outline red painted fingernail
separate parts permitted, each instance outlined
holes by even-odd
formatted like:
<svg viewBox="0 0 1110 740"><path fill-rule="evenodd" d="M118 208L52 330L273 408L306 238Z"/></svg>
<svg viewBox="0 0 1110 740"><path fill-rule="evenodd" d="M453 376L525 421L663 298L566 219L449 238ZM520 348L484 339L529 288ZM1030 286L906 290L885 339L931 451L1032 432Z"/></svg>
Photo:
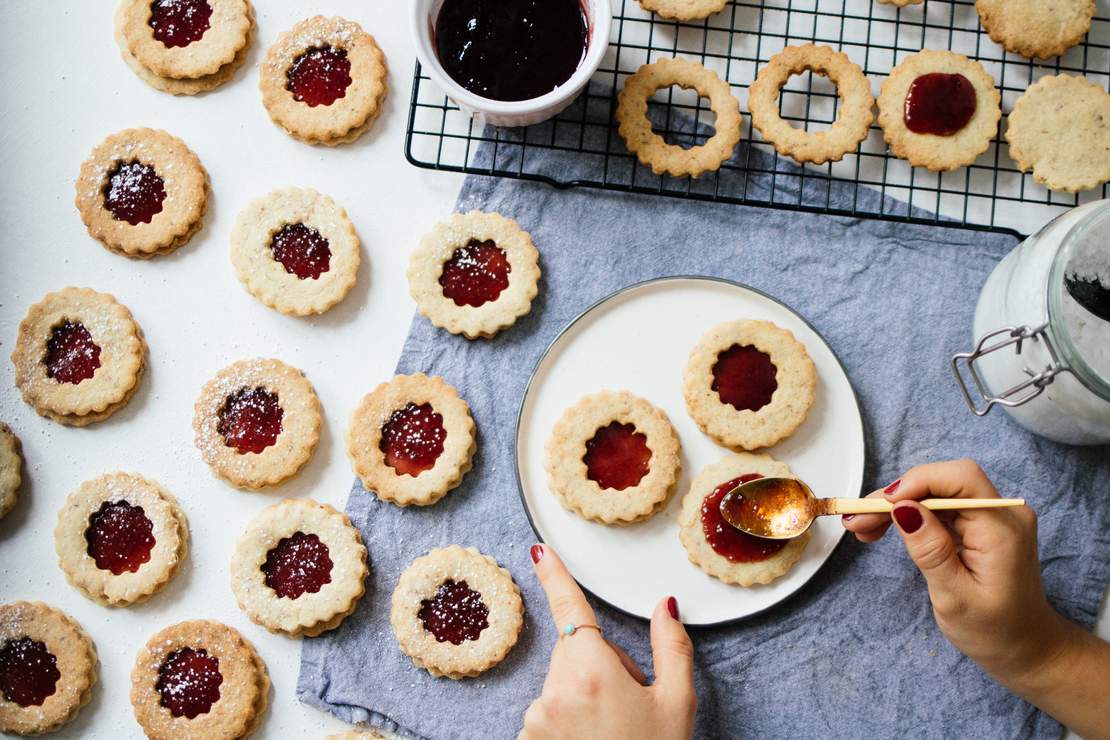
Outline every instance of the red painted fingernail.
<svg viewBox="0 0 1110 740"><path fill-rule="evenodd" d="M543 556L544 552L542 545L538 544L534 544L530 549L530 554L532 559L534 563L538 564Z"/></svg>
<svg viewBox="0 0 1110 740"><path fill-rule="evenodd" d="M907 505L894 508L892 513L899 527L906 533L914 533L923 525L923 519L921 513L916 508Z"/></svg>
<svg viewBox="0 0 1110 740"><path fill-rule="evenodd" d="M851 520L854 519L855 515L853 514L844 514L846 515L842 515L842 520L846 522Z"/></svg>
<svg viewBox="0 0 1110 740"><path fill-rule="evenodd" d="M883 489L884 494L889 495L894 493L899 487L901 482L900 478Z"/></svg>
<svg viewBox="0 0 1110 740"><path fill-rule="evenodd" d="M668 598L666 603L668 611L672 619L678 620L679 617L677 601L675 597L672 596Z"/></svg>

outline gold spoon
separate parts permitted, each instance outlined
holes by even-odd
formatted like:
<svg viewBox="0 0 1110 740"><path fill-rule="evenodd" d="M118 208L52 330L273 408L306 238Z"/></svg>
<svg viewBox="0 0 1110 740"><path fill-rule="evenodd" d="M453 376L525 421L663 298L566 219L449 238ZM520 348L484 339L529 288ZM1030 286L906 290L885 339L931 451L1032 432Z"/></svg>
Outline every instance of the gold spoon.
<svg viewBox="0 0 1110 740"><path fill-rule="evenodd" d="M883 498L816 498L809 486L797 478L758 478L740 485L728 492L721 501L720 510L723 518L732 526L751 535L769 539L789 539L803 534L818 516L869 513L890 513L894 504ZM1025 499L983 498L936 498L917 501L929 510L955 510L1024 506Z"/></svg>

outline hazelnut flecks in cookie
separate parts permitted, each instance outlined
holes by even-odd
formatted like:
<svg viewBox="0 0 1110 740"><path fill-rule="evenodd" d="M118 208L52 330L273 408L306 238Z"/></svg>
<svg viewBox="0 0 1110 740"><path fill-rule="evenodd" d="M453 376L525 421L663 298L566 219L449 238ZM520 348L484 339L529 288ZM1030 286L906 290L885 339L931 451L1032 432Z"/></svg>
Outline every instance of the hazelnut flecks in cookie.
<svg viewBox="0 0 1110 740"><path fill-rule="evenodd" d="M466 402L442 378L416 374L411 376L399 375L380 385L363 399L351 418L347 436L348 452L356 473L367 490L374 492L379 498L401 506L433 504L458 485L471 466L476 448L475 425Z"/></svg>
<svg viewBox="0 0 1110 740"><path fill-rule="evenodd" d="M768 321L740 320L717 325L704 335L692 351L684 371L683 393L688 411L702 431L724 446L749 450L772 445L792 434L805 418L815 398L816 369L805 348L790 332Z"/></svg>
<svg viewBox="0 0 1110 740"><path fill-rule="evenodd" d="M21 444L19 438L15 435L7 424L0 422L0 518L6 515L17 503L18 495L22 482L22 471L23 461Z"/></svg>
<svg viewBox="0 0 1110 740"><path fill-rule="evenodd" d="M207 206L208 190L207 175L198 158L181 140L163 131L142 128L125 130L110 136L94 149L82 166L76 184L76 206L90 235L102 242L108 249L130 257L147 258L172 251L185 243L200 229Z"/></svg>
<svg viewBox="0 0 1110 740"><path fill-rule="evenodd" d="M585 518L608 524L625 524L649 518L665 505L676 484L680 468L680 442L665 413L648 402L626 391L605 391L585 397L567 409L554 427L545 448L547 473L550 487L563 506Z"/></svg>
<svg viewBox="0 0 1110 740"><path fill-rule="evenodd" d="M367 553L359 534L346 515L329 506L311 501L286 500L263 511L251 522L237 544L231 565L232 588L240 606L253 621L271 631L297 635L314 636L336 627L354 611L364 592L364 580L368 572Z"/></svg>
<svg viewBox="0 0 1110 740"><path fill-rule="evenodd" d="M700 20L719 12L726 6L728 0L637 0L642 8L663 18L682 21Z"/></svg>
<svg viewBox="0 0 1110 740"><path fill-rule="evenodd" d="M252 645L235 629L214 621L195 620L175 624L155 634L138 654L131 676L131 702L136 719L147 736L153 740L230 740L244 737L253 732L267 707L270 682L265 664Z"/></svg>
<svg viewBox="0 0 1110 740"><path fill-rule="evenodd" d="M90 700L96 677L97 656L91 639L75 621L62 612L43 603L21 601L0 606L0 732L22 735L34 735L50 732L74 718L79 710Z"/></svg>
<svg viewBox="0 0 1110 740"><path fill-rule="evenodd" d="M261 64L260 85L264 104L273 122L292 136L308 143L332 145L354 141L371 126L383 107L387 89L387 70L384 56L374 39L356 23L339 17L316 16L299 23L278 38Z"/></svg>
<svg viewBox="0 0 1110 740"><path fill-rule="evenodd" d="M137 388L144 365L145 347L140 330L129 311L111 296L87 289L70 287L46 296L31 307L22 322L11 358L15 368L15 381L25 401L43 416L66 425L81 426L105 419L126 404Z"/></svg>
<svg viewBox="0 0 1110 740"><path fill-rule="evenodd" d="M233 62L248 42L252 23L250 7L246 0L140 0L132 3L125 0L122 10L122 31L129 51L143 67L159 77L174 79L190 79L203 78L217 73L225 66Z"/></svg>
<svg viewBox="0 0 1110 740"><path fill-rule="evenodd" d="M101 603L122 606L145 600L158 591L176 574L187 553L188 525L183 511L175 499L156 483L136 474L111 473L83 483L66 501L59 513L55 534L55 547L60 565L69 582L87 596Z"/></svg>
<svg viewBox="0 0 1110 740"><path fill-rule="evenodd" d="M765 454L739 453L708 466L692 481L689 491L683 499L679 522L679 535L691 561L710 575L728 583L743 586L768 583L788 572L799 559L810 537L809 531L792 540L773 540L752 536L738 530L724 520L720 512L720 502L727 493L739 485L763 477L793 477L788 466Z"/></svg>
<svg viewBox="0 0 1110 740"><path fill-rule="evenodd" d="M195 405L194 423L195 443L205 460L219 477L240 488L255 489L276 484L296 474L307 462L318 442L321 423L320 405L314 389L302 372L275 359L254 359L236 362L221 371L204 386Z"/></svg>
<svg viewBox="0 0 1110 740"><path fill-rule="evenodd" d="M359 241L353 225L344 210L330 198L310 189L290 188L272 192L254 201L240 214L231 236L231 259L239 279L250 293L263 303L282 313L300 316L323 313L342 300L354 284L361 259Z"/></svg>
<svg viewBox="0 0 1110 740"><path fill-rule="evenodd" d="M496 213L471 211L465 214L455 214L435 227L422 241L411 257L408 272L410 292L420 312L435 325L470 339L492 337L528 312L537 293L540 274L538 253L529 234L521 229L517 223Z"/></svg>
<svg viewBox="0 0 1110 740"><path fill-rule="evenodd" d="M977 0L975 5L983 27L991 38L1009 51L1031 58L1045 59L1062 54L1080 42L1089 29L1096 10L1096 0L984 0Z"/></svg>
<svg viewBox="0 0 1110 740"><path fill-rule="evenodd" d="M445 676L454 679L476 676L502 661L517 641L523 622L523 604L519 590L508 571L498 565L494 559L474 549L454 545L434 550L414 560L402 574L392 595L391 624L400 648L415 664L437 677Z"/></svg>

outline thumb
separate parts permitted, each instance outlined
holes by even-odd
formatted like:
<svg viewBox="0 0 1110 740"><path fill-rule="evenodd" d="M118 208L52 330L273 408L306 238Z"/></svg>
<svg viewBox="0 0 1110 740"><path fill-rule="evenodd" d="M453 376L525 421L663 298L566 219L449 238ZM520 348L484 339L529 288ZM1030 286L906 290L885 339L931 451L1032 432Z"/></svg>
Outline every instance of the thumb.
<svg viewBox="0 0 1110 740"><path fill-rule="evenodd" d="M666 597L656 607L652 616L650 630L655 678L654 686L666 696L677 701L687 701L694 695L693 674L693 643L679 618L677 600L673 597Z"/></svg>
<svg viewBox="0 0 1110 740"><path fill-rule="evenodd" d="M956 545L948 528L929 510L914 501L904 501L898 503L891 512L909 555L926 579L932 598L955 591L958 581L966 574L966 569L958 555Z"/></svg>

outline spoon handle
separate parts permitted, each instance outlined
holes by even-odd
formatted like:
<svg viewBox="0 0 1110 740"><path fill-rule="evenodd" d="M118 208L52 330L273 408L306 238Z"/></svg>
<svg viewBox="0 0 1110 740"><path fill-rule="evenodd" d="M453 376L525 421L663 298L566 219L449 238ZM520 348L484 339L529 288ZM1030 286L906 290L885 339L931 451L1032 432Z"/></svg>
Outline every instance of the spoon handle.
<svg viewBox="0 0 1110 740"><path fill-rule="evenodd" d="M957 510L1013 507L1025 505L1025 500L1017 498L935 498L918 501L921 505L930 510ZM879 498L832 498L821 500L825 505L821 515L876 513L889 513L894 507L890 501Z"/></svg>

